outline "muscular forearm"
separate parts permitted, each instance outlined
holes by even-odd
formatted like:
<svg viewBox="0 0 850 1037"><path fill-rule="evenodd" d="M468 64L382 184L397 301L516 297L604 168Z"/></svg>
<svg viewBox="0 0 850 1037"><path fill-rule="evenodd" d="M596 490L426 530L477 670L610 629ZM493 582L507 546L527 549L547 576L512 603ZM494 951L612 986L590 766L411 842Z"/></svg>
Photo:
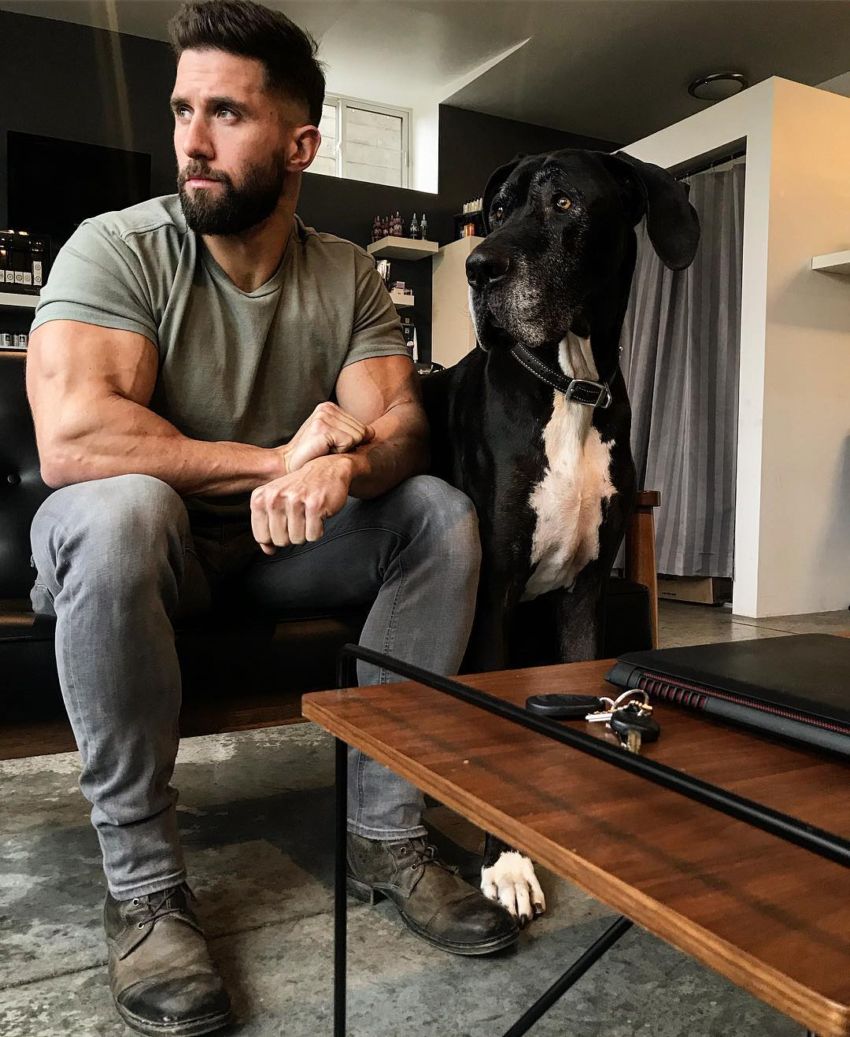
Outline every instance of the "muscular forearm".
<svg viewBox="0 0 850 1037"><path fill-rule="evenodd" d="M39 442L43 478L51 487L126 474L146 474L161 479L182 495L198 494L217 495L248 492L285 473L285 448L268 449L232 442L208 442L191 439L183 435L171 424L145 407L119 396L97 401L96 414L88 412L84 418L57 422L58 431L49 442Z"/></svg>
<svg viewBox="0 0 850 1037"><path fill-rule="evenodd" d="M427 471L429 461L428 428L418 404L401 404L373 422L374 439L344 456L351 461L353 474L350 492L353 497L370 498L383 494L407 478Z"/></svg>

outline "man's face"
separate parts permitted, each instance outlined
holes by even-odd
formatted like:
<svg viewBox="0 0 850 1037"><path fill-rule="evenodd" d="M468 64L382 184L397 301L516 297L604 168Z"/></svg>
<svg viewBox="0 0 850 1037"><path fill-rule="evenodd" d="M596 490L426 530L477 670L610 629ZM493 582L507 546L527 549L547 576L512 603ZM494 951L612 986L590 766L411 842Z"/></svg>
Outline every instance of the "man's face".
<svg viewBox="0 0 850 1037"><path fill-rule="evenodd" d="M292 147L293 127L307 121L296 107L266 88L263 65L259 61L216 50L187 50L180 56L171 104L175 119L174 142L178 168L178 190L188 225L198 233L212 235L235 235L257 225L273 213L281 196L286 175L287 149Z"/></svg>

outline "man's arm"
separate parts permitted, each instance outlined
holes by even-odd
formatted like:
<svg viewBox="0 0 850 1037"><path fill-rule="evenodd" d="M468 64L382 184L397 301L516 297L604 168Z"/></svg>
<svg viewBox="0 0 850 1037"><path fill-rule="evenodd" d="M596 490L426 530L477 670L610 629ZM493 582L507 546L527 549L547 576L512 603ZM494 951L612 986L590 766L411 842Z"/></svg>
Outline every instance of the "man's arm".
<svg viewBox="0 0 850 1037"><path fill-rule="evenodd" d="M406 357L398 355L356 361L342 370L336 385L337 401L342 409L373 429L374 435L370 441L359 446L348 455L352 465L351 495L362 498L378 497L408 477L427 471L429 461L429 428L422 405L419 378L411 361Z"/></svg>
<svg viewBox="0 0 850 1037"><path fill-rule="evenodd" d="M152 412L148 406L155 386L158 362L155 346L143 334L59 319L42 324L31 334L27 365L27 391L34 419L43 480L52 487L130 473L150 475L162 479L182 495L196 494L219 495L250 491L290 471L292 459L299 465L332 449L350 449L370 434L355 418L346 416L331 404L321 405L287 446L268 449L240 443L195 441L183 435L169 422Z"/></svg>
<svg viewBox="0 0 850 1037"><path fill-rule="evenodd" d="M410 476L426 471L429 459L427 418L421 405L418 377L410 360L400 355L363 359L343 369L336 386L337 399L343 411L372 430L373 436L351 451L317 457L291 473L256 489L251 497L252 531L265 553L272 554L277 547L316 541L323 535L325 519L341 510L349 495L366 498L380 495Z"/></svg>

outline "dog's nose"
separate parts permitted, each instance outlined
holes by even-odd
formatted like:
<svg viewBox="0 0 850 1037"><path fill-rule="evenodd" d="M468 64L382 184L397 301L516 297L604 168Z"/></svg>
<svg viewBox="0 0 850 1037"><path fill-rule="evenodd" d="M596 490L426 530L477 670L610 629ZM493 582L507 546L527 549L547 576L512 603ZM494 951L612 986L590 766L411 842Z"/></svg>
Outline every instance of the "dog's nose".
<svg viewBox="0 0 850 1037"><path fill-rule="evenodd" d="M466 274L468 282L473 287L480 288L499 280L507 274L510 266L510 257L504 252L493 249L485 250L480 246L468 256L466 263Z"/></svg>

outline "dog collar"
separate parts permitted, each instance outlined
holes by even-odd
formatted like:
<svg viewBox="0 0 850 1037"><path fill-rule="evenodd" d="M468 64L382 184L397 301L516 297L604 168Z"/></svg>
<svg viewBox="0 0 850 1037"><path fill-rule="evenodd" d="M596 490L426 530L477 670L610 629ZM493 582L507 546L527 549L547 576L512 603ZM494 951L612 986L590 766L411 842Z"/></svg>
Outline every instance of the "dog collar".
<svg viewBox="0 0 850 1037"><path fill-rule="evenodd" d="M563 372L550 366L521 344L516 344L511 351L515 359L525 368L537 378L564 395L567 399L585 406L604 409L610 406L612 398L608 382L597 382L586 379L571 379L565 376Z"/></svg>

